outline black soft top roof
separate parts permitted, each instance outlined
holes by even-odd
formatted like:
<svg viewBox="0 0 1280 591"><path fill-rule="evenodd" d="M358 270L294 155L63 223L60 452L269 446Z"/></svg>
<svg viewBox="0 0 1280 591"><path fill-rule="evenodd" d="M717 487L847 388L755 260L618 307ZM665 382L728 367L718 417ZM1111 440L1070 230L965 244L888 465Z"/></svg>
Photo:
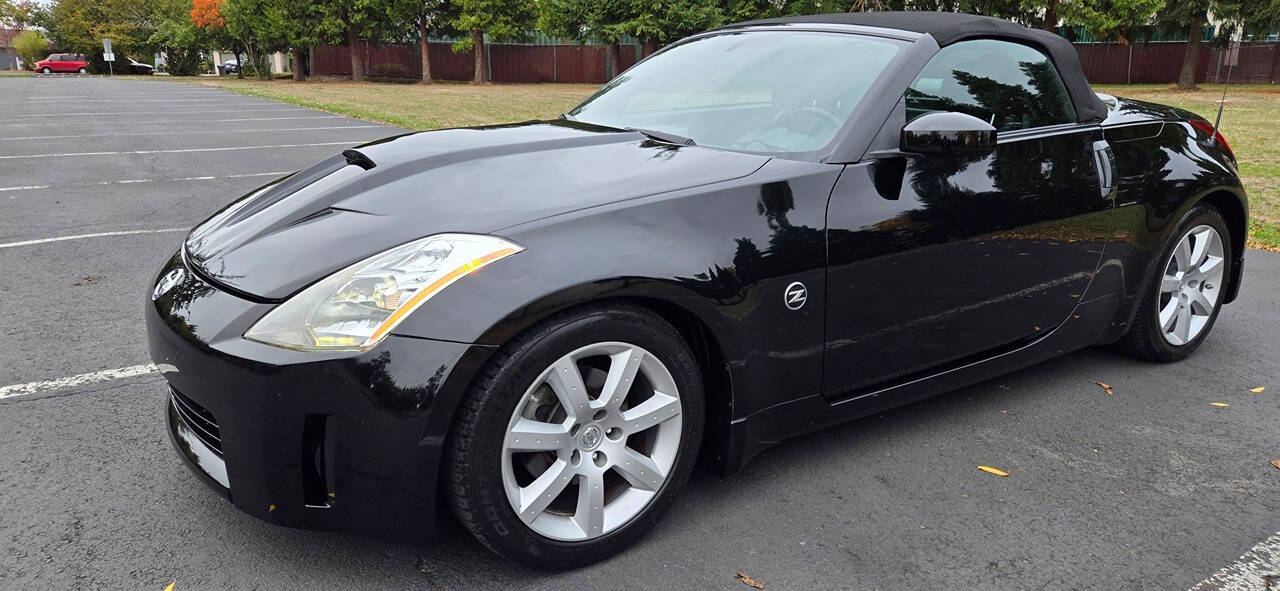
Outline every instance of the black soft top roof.
<svg viewBox="0 0 1280 591"><path fill-rule="evenodd" d="M824 14L764 19L733 24L723 28L736 28L753 26L814 24L829 25L854 25L901 30L930 35L942 47L967 39L986 38L1004 39L1023 43L1039 48L1047 54L1060 74L1075 107L1078 121L1083 122L1101 121L1108 113L1106 106L1093 92L1084 76L1076 50L1067 40L1051 32L1026 27L1006 20L983 16L949 12L893 12L885 11Z"/></svg>

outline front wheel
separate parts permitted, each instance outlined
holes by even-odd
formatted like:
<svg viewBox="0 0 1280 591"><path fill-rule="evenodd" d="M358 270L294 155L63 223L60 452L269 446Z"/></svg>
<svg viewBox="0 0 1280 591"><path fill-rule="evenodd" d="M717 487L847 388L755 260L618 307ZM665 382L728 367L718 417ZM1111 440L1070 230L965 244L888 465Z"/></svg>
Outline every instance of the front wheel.
<svg viewBox="0 0 1280 591"><path fill-rule="evenodd" d="M49 74L53 71L50 68L46 66L47 67L42 67L40 71L44 74Z"/></svg>
<svg viewBox="0 0 1280 591"><path fill-rule="evenodd" d="M87 69L83 67L79 67L81 68L78 68L77 73L81 74L85 74L87 73Z"/></svg>
<svg viewBox="0 0 1280 591"><path fill-rule="evenodd" d="M1183 359L1196 350L1207 336L1217 318L1231 273L1233 257L1229 232L1223 218L1216 208L1202 203L1192 208L1179 223L1171 241L1161 253L1160 265L1140 303L1132 328L1119 344L1134 355L1147 360L1167 362Z"/></svg>
<svg viewBox="0 0 1280 591"><path fill-rule="evenodd" d="M511 561L542 568L568 568L589 564L618 553L639 539L667 508L692 471L703 429L703 394L700 373L685 341L668 323L644 309L628 304L569 312L539 324L505 346L486 367L461 404L449 442L447 479L455 512L472 534L490 549Z"/></svg>

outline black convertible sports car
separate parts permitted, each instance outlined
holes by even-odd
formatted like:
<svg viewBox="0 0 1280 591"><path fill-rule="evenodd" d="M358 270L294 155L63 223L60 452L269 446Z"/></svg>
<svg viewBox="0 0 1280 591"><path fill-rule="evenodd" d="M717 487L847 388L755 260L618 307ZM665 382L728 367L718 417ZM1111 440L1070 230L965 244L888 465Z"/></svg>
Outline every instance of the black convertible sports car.
<svg viewBox="0 0 1280 591"><path fill-rule="evenodd" d="M756 21L720 28L675 43L630 69L559 120L409 134L363 145L261 188L198 225L159 274L146 309L152 356L169 382L167 428L192 469L240 509L275 524L402 538L426 538L447 506L482 543L509 559L549 568L586 564L619 552L654 524L699 460L717 474L731 474L764 448L793 436L943 392L1090 345L1115 342L1147 360L1173 361L1196 350L1239 289L1247 209L1233 154L1212 125L1189 111L1093 94L1070 44L1054 35L989 18L943 13L861 13Z"/></svg>

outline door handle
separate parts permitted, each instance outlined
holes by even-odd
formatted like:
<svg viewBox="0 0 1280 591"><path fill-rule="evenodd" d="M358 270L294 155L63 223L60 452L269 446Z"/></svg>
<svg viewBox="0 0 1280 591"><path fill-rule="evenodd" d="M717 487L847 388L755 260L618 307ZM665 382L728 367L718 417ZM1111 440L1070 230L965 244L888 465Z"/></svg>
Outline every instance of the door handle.
<svg viewBox="0 0 1280 591"><path fill-rule="evenodd" d="M1100 140L1093 143L1093 153L1095 165L1097 169L1100 186L1101 196L1105 198L1112 197L1115 189L1114 168L1114 156L1108 142L1104 140Z"/></svg>

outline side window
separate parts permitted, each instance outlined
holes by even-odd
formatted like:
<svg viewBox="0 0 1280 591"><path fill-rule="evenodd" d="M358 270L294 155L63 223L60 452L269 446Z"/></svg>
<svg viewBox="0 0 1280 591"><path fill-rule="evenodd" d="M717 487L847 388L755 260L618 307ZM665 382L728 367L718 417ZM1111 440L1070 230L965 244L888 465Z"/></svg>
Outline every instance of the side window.
<svg viewBox="0 0 1280 591"><path fill-rule="evenodd" d="M968 114L989 122L1001 132L1074 122L1076 118L1066 90L1052 62L1042 53L1028 46L997 40L973 40L954 44L941 49L928 63L907 90L905 98L908 121L922 114L938 111L954 111Z"/></svg>

